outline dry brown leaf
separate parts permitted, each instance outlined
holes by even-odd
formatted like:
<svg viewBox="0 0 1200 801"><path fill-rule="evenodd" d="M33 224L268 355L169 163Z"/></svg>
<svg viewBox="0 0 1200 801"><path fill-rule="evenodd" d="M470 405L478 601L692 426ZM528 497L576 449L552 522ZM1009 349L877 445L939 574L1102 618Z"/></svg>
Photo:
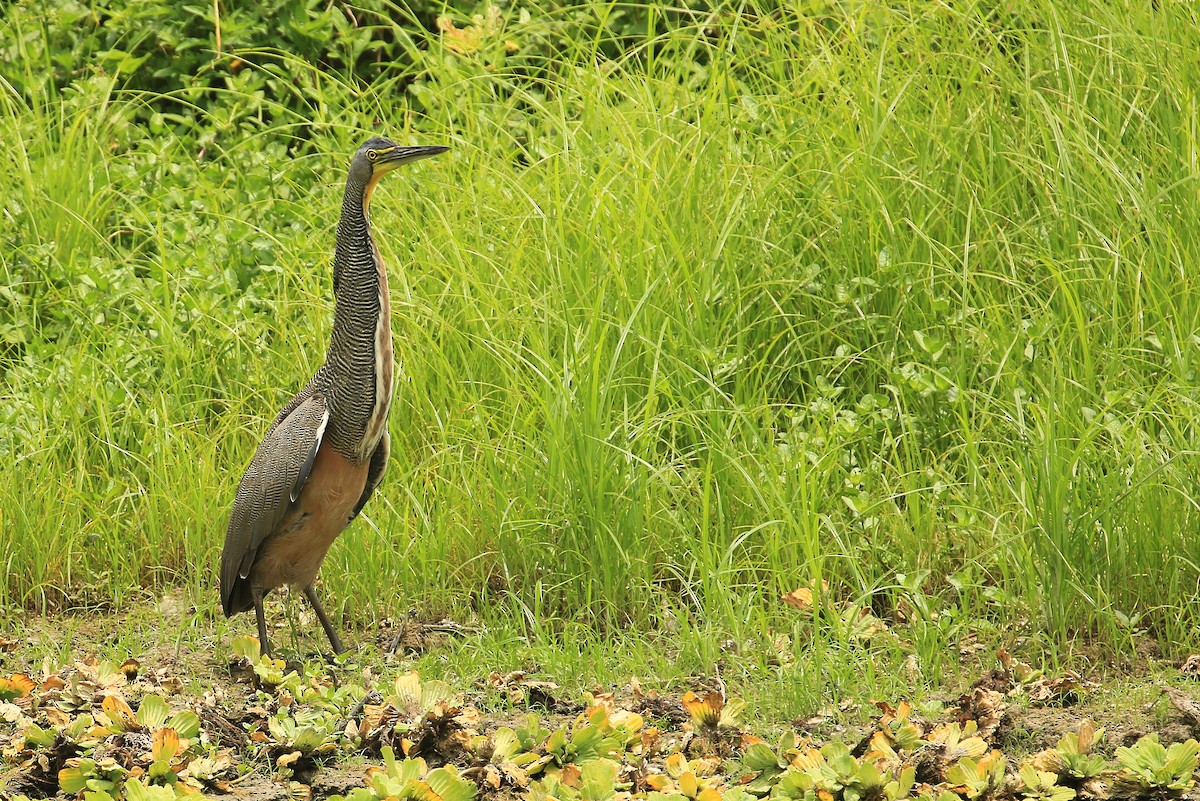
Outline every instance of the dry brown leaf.
<svg viewBox="0 0 1200 801"><path fill-rule="evenodd" d="M959 697L956 719L961 723L975 721L978 728L979 735L986 740L994 733L1006 708L1006 704L1002 693L976 686L971 692Z"/></svg>
<svg viewBox="0 0 1200 801"><path fill-rule="evenodd" d="M65 688L67 683L58 675L50 675L45 677L40 686L39 691L44 693Z"/></svg>
<svg viewBox="0 0 1200 801"><path fill-rule="evenodd" d="M576 788L580 787L581 777L581 769L573 763L569 763L564 765L561 771L560 778L561 783L569 787Z"/></svg>
<svg viewBox="0 0 1200 801"><path fill-rule="evenodd" d="M172 675L168 675L163 671L159 670L154 677L153 682L166 692L175 695L182 693L185 687L184 683L179 677ZM216 688L217 696L224 696L224 690L219 687Z"/></svg>
<svg viewBox="0 0 1200 801"><path fill-rule="evenodd" d="M814 602L814 594L812 589L806 587L802 587L783 594L781 598L785 604L793 608L804 611L810 611Z"/></svg>
<svg viewBox="0 0 1200 801"><path fill-rule="evenodd" d="M1029 683L1026 689L1030 701L1036 704L1065 706L1078 703L1088 691L1096 687L1098 683L1085 680L1078 673L1068 670L1060 677L1049 679L1041 678Z"/></svg>
<svg viewBox="0 0 1200 801"><path fill-rule="evenodd" d="M504 774L512 785L518 788L523 789L527 788L531 781L527 772L522 768L510 762L506 762L503 766Z"/></svg>
<svg viewBox="0 0 1200 801"><path fill-rule="evenodd" d="M997 658L1005 672L1015 681L1019 683L1023 683L1031 679L1035 675L1036 671L1029 665L1016 659L1004 648L999 648L997 652Z"/></svg>
<svg viewBox="0 0 1200 801"><path fill-rule="evenodd" d="M43 713L48 721L52 726L67 726L71 721L71 717L69 713L56 707L44 707Z"/></svg>
<svg viewBox="0 0 1200 801"><path fill-rule="evenodd" d="M829 582L823 580L818 588L814 582L797 588L788 593L784 593L781 598L787 605L802 611L811 611L814 604L818 602L821 596L826 595L829 589Z"/></svg>

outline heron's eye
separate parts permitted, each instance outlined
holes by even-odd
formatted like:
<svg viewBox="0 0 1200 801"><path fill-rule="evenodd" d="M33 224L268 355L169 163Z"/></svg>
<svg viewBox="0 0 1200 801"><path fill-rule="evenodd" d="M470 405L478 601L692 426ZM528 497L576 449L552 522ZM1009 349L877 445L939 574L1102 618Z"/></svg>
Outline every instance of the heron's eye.
<svg viewBox="0 0 1200 801"><path fill-rule="evenodd" d="M379 156L379 152L375 150L368 150L366 154L369 161L373 162L377 161Z"/></svg>

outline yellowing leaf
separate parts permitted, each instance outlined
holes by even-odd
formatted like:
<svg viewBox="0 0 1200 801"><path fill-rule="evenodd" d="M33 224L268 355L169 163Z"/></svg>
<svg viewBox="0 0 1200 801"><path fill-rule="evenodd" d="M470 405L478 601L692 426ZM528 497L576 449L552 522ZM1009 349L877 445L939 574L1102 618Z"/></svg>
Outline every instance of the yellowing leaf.
<svg viewBox="0 0 1200 801"><path fill-rule="evenodd" d="M696 726L716 727L720 719L725 703L720 693L714 692L709 692L702 698L694 692L688 691L681 700L682 704Z"/></svg>
<svg viewBox="0 0 1200 801"><path fill-rule="evenodd" d="M72 795L79 793L85 788L88 778L78 767L68 767L59 771L58 776L59 785L61 790L66 793Z"/></svg>
<svg viewBox="0 0 1200 801"><path fill-rule="evenodd" d="M164 727L154 731L152 750L152 758L156 761L170 761L178 751L180 746L180 739L178 733L173 729Z"/></svg>
<svg viewBox="0 0 1200 801"><path fill-rule="evenodd" d="M0 677L0 701L10 701L18 697L23 697L33 690L36 684L28 675L21 673L15 673L7 678Z"/></svg>
<svg viewBox="0 0 1200 801"><path fill-rule="evenodd" d="M813 768L823 767L827 764L824 755L818 750L814 748L810 748L801 753L797 753L792 759L791 764L800 770L807 771Z"/></svg>
<svg viewBox="0 0 1200 801"><path fill-rule="evenodd" d="M729 727L734 727L737 723L741 713L744 709L746 705L744 699L736 698L730 698L726 701L718 719L718 725Z"/></svg>
<svg viewBox="0 0 1200 801"><path fill-rule="evenodd" d="M615 728L619 728L631 733L638 732L644 727L644 718L639 714L625 710L617 710L609 716L609 722Z"/></svg>
<svg viewBox="0 0 1200 801"><path fill-rule="evenodd" d="M646 777L645 782L647 786L656 791L663 792L670 784L668 777L662 774L652 774Z"/></svg>
<svg viewBox="0 0 1200 801"><path fill-rule="evenodd" d="M101 706L103 711L120 732L139 728L135 714L127 702L120 696L116 694L109 694L104 697Z"/></svg>
<svg viewBox="0 0 1200 801"><path fill-rule="evenodd" d="M1096 742L1103 737L1104 729L1096 727L1095 722L1089 718L1083 722L1075 736L1077 749L1079 753L1088 753L1094 744Z"/></svg>
<svg viewBox="0 0 1200 801"><path fill-rule="evenodd" d="M231 649L236 656L246 660L252 664L257 663L261 654L261 646L259 641L256 637L248 636L236 637L231 643Z"/></svg>
<svg viewBox="0 0 1200 801"><path fill-rule="evenodd" d="M399 707L407 711L415 708L421 704L421 685L418 673L411 671L397 677L394 683L394 690L395 700L404 706Z"/></svg>
<svg viewBox="0 0 1200 801"><path fill-rule="evenodd" d="M699 782L695 774L690 771L685 771L678 779L678 783L681 791L688 797L695 798L699 790Z"/></svg>

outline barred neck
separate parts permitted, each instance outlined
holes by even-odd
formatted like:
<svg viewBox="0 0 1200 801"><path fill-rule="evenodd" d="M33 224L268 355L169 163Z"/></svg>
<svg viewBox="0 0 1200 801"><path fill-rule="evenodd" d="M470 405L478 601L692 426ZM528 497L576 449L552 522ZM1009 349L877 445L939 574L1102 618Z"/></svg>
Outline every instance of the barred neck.
<svg viewBox="0 0 1200 801"><path fill-rule="evenodd" d="M327 391L331 415L329 433L335 446L348 457L369 458L382 433L391 397L392 360L387 275L370 232L367 204L370 187L350 179L347 184L337 236L334 264L334 290L336 301L333 329L324 371L329 380Z"/></svg>

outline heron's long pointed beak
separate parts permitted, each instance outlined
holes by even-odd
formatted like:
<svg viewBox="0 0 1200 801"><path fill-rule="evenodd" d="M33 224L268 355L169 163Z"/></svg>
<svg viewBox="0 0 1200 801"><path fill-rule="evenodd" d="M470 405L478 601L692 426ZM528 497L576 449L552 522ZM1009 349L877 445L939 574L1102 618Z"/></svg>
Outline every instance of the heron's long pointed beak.
<svg viewBox="0 0 1200 801"><path fill-rule="evenodd" d="M371 197L377 184L382 177L401 165L440 154L450 149L446 146L431 146L397 146L387 151L380 151L379 159L375 162L372 174L364 190L363 202L364 210L369 209Z"/></svg>
<svg viewBox="0 0 1200 801"><path fill-rule="evenodd" d="M378 164L392 167L430 157L440 154L450 149L446 146L432 145L424 146L399 146L381 155Z"/></svg>

